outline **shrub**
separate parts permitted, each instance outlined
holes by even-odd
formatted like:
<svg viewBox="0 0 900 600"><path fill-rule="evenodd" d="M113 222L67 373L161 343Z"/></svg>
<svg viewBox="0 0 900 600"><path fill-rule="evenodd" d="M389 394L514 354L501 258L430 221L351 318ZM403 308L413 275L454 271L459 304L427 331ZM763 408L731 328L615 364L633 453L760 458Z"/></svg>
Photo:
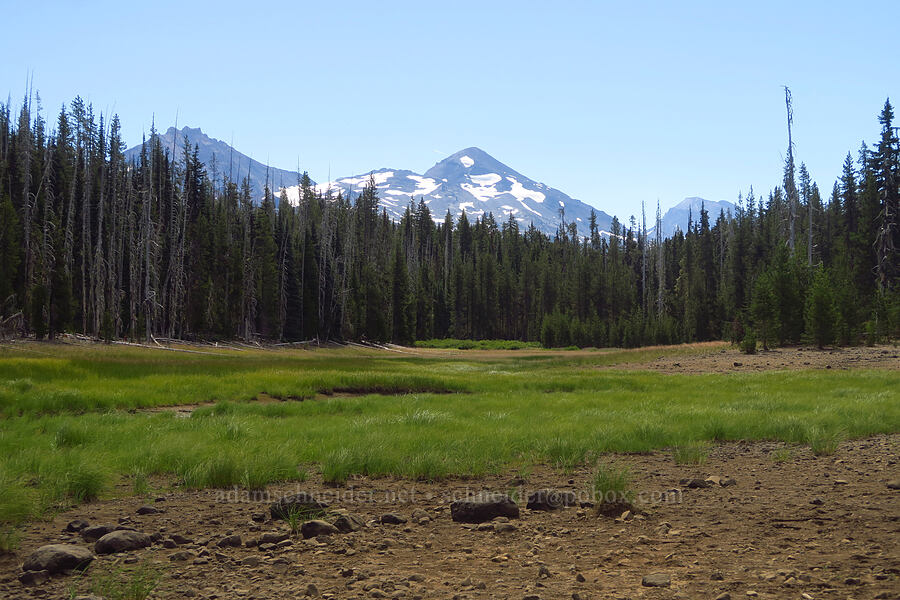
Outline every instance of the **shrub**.
<svg viewBox="0 0 900 600"><path fill-rule="evenodd" d="M756 354L757 350L757 339L754 330L748 330L745 336L740 345L740 350L744 353L749 355Z"/></svg>

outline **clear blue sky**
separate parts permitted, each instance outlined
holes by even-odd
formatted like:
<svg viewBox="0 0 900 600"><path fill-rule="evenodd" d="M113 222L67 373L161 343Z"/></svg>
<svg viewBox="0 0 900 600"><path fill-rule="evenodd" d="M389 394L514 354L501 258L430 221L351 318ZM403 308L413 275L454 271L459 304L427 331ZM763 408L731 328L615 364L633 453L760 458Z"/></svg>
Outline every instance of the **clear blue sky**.
<svg viewBox="0 0 900 600"><path fill-rule="evenodd" d="M41 94L47 118L54 121L61 105L79 94L104 113L119 113L128 145L138 144L154 113L159 129L174 124L197 126L259 160L286 169L300 164L317 181L390 167L424 171L439 159L464 147L477 146L526 175L621 217L639 213L641 200L667 207L692 194L715 200L732 200L751 186L762 192L779 183L786 143L783 85L790 85L794 95L796 155L824 191L829 191L847 152L878 138L877 116L887 95L900 104L900 3L896 0L851 3L822 1L686 2L352 2L189 2L95 2L0 0L5 32L0 39L0 92L10 92L14 109L19 107L29 75Z"/></svg>

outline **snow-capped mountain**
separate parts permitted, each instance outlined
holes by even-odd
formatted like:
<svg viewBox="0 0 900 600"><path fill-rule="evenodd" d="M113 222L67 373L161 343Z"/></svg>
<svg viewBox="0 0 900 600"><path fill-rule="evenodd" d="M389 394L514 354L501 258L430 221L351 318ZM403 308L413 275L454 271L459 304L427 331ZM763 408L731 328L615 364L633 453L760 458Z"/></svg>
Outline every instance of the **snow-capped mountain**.
<svg viewBox="0 0 900 600"><path fill-rule="evenodd" d="M212 180L213 175L212 171L214 163L220 181L223 174L231 174L231 179L239 182L249 175L251 193L254 198L261 198L264 194L264 187L268 178L270 189L277 189L283 186L297 185L298 176L296 172L269 167L235 150L227 143L210 137L197 128L185 127L179 130L172 126L164 133L158 133L162 147L172 155L173 149L176 161L182 162L186 140L191 147L198 145L198 156L206 167L207 173ZM133 157L139 160L141 152L141 144L125 151L126 161Z"/></svg>
<svg viewBox="0 0 900 600"><path fill-rule="evenodd" d="M562 217L568 223L576 223L580 235L587 235L592 207L571 197L559 190L534 181L500 162L479 148L471 147L460 151L440 161L423 174L401 169L381 169L369 173L318 184L317 189L322 192L336 194L339 190L345 197L356 198L372 176L375 182L382 207L395 219L401 218L410 202L418 203L421 198L427 204L435 221L443 221L448 210L455 220L464 210L471 221L491 213L498 222L504 222L511 214L524 230L531 224L545 233L555 233ZM605 232L609 231L613 217L595 208L598 228ZM298 197L297 186L285 188L289 200L296 201Z"/></svg>
<svg viewBox="0 0 900 600"><path fill-rule="evenodd" d="M714 225L717 218L722 210L727 215L735 213L736 204L726 201L712 201L697 197L689 197L666 211L662 219L662 233L664 237L669 237L675 234L676 230L686 231L689 218L695 224L699 222L701 209L705 208L709 215L710 227Z"/></svg>

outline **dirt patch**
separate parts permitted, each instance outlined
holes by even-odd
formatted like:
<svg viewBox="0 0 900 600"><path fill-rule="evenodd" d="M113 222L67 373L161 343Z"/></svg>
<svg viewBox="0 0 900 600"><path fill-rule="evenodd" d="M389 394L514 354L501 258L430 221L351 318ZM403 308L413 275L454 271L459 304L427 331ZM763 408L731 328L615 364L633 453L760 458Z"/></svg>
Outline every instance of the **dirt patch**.
<svg viewBox="0 0 900 600"><path fill-rule="evenodd" d="M860 347L819 349L806 347L791 347L779 348L752 355L743 354L735 347L718 345L693 355L681 355L661 356L644 364L631 363L600 367L605 369L650 370L668 373L708 373L753 372L773 370L858 369L877 369L900 370L900 349L893 346Z"/></svg>
<svg viewBox="0 0 900 600"><path fill-rule="evenodd" d="M290 396L286 397L274 396L264 393L259 394L253 399L245 402L260 404L271 404L283 402L301 402L309 400L320 400L336 398L349 398L370 395L395 396L417 393L442 394L452 394L457 392L446 390L439 390L421 391L383 387L360 388L348 387L341 387L330 390L320 391L313 397L299 396ZM194 410L200 407L216 405L216 401L198 403L160 406L137 409L132 409L128 412L137 413L154 413L173 412L177 417L188 418L193 414Z"/></svg>
<svg viewBox="0 0 900 600"><path fill-rule="evenodd" d="M148 549L97 558L92 569L154 564L165 572L154 598L302 598L311 583L322 598L539 598L659 598L716 597L726 592L733 598L896 598L900 585L900 492L886 485L900 476L900 434L845 442L834 456L815 457L804 447L785 448L781 443L731 443L714 446L703 465L675 465L670 452L609 457L631 469L643 514L626 521L597 516L591 509L575 507L545 513L522 508L521 518L511 520L513 527L484 528L452 522L448 506L451 499L482 490L526 492L544 488L575 491L583 499L592 475L587 467L566 475L544 465L531 472L431 483L359 478L338 489L315 481L269 488L268 497L213 490L162 493L151 499L131 498L90 503L25 528L18 556L0 558L0 598L65 597L73 577L56 577L36 588L26 588L15 578L25 556L42 544L68 542L85 545L77 535L63 532L68 522L79 517L94 523L118 522L166 538L178 533L189 540L172 549L157 543ZM262 550L245 544L269 532L288 533L287 523L269 520L266 502L301 489L313 492L369 522L358 532L304 540L298 536ZM681 481L713 475L735 478L735 484L693 488ZM642 578L655 573L670 578L670 588L645 587ZM394 513L410 521L399 525L380 524L385 513ZM137 515L137 508L150 503L161 513ZM235 534L244 544L237 546L217 543Z"/></svg>

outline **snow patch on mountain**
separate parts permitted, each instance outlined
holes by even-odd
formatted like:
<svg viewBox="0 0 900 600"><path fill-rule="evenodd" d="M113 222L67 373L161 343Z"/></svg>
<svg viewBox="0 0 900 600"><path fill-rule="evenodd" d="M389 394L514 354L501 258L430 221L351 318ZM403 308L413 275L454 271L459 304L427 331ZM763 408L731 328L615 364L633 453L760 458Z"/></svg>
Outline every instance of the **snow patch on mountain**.
<svg viewBox="0 0 900 600"><path fill-rule="evenodd" d="M464 155L459 158L460 163L466 168L470 168L476 163L473 159L466 155Z"/></svg>

